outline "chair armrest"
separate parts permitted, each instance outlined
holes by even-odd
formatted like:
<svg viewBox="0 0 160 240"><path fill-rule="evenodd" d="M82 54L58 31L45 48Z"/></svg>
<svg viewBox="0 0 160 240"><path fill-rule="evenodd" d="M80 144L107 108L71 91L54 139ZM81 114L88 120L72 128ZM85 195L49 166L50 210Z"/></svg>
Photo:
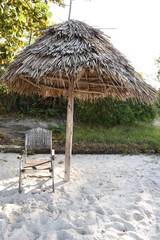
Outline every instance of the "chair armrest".
<svg viewBox="0 0 160 240"><path fill-rule="evenodd" d="M17 156L17 159L22 159L22 157L25 153L25 150L21 150L23 151Z"/></svg>
<svg viewBox="0 0 160 240"><path fill-rule="evenodd" d="M56 159L55 158L55 151L56 150L52 149L52 155L51 153L52 157L52 160Z"/></svg>

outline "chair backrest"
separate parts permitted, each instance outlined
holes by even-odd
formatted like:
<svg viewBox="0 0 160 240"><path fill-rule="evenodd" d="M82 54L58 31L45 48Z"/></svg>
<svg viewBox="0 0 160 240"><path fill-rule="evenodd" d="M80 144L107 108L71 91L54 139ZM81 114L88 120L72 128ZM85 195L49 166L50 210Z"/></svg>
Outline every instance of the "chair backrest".
<svg viewBox="0 0 160 240"><path fill-rule="evenodd" d="M30 149L52 149L52 131L41 128L35 128L37 129L32 129L26 132L25 137L25 148Z"/></svg>

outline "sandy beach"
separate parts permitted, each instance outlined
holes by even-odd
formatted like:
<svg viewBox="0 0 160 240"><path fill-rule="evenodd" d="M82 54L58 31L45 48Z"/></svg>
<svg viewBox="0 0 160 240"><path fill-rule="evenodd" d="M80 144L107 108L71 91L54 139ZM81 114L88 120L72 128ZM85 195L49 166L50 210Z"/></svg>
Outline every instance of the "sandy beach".
<svg viewBox="0 0 160 240"><path fill-rule="evenodd" d="M160 157L155 155L150 156L144 155L131 156L113 155L74 155L72 160L71 177L71 181L67 183L63 183L64 171L64 155L57 155L55 162L55 193L52 192L52 179L47 177L51 174L41 172L37 178L33 177L33 172L29 172L27 178L23 179L22 183L23 190L21 194L18 193L18 165L17 154L5 153L0 153L0 239L5 240L99 240L160 240Z"/></svg>

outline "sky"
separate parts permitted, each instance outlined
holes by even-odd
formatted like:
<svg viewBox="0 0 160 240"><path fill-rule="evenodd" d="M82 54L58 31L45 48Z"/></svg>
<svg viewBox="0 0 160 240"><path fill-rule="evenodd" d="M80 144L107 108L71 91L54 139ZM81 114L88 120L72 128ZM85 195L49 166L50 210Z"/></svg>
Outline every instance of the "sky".
<svg viewBox="0 0 160 240"><path fill-rule="evenodd" d="M109 36L112 43L120 52L124 54L138 72L142 72L148 83L152 84L155 88L160 88L160 82L152 80L156 78L157 68L155 64L155 61L160 55L160 0L73 0L72 5L71 15L71 19L75 19L83 21L92 26L100 28L105 34ZM53 20L58 23L64 21L68 19L69 8L67 5L65 8L59 7L54 4L51 7L53 15ZM70 0L64 0L65 4L69 5Z"/></svg>

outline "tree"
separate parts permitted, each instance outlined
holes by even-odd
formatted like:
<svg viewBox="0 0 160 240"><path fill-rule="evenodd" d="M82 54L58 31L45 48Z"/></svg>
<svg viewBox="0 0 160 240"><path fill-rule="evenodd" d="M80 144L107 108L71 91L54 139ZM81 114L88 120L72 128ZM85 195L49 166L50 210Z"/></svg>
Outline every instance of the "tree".
<svg viewBox="0 0 160 240"><path fill-rule="evenodd" d="M157 75L157 79L160 80L160 56L155 62L156 65L158 69Z"/></svg>
<svg viewBox="0 0 160 240"><path fill-rule="evenodd" d="M51 1L43 0L29 0L31 1L25 0L4 0L0 2L0 76L4 72L6 68L9 64L11 60L13 60L16 55L26 46L30 44L33 39L37 38L40 34L40 30L45 29L49 24L49 20L52 16L52 14L49 10L48 2L55 2L61 4L63 0L49 0Z"/></svg>

